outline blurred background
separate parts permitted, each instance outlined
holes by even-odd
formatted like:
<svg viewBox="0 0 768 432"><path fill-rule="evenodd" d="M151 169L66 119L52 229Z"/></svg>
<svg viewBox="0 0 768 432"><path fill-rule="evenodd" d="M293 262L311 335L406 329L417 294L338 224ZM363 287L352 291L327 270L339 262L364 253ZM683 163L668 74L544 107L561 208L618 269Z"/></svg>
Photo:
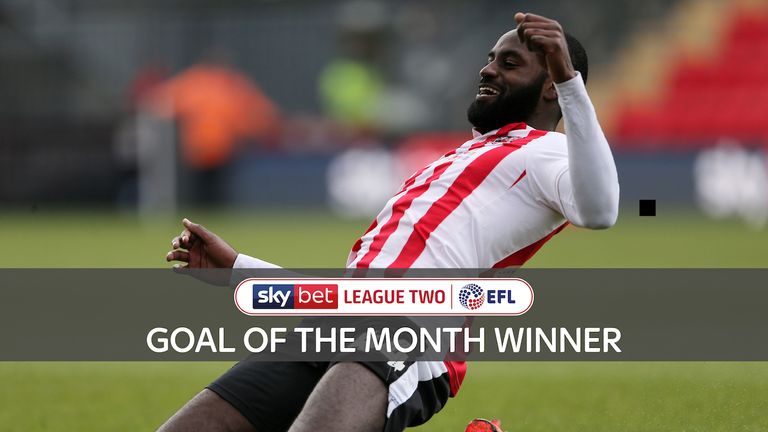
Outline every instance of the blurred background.
<svg viewBox="0 0 768 432"><path fill-rule="evenodd" d="M768 132L768 5L759 0L536 1L520 1L238 0L0 0L0 207L21 210L80 206L119 209L128 214L173 214L180 208L313 208L353 217L370 218L409 173L471 137L464 113L476 90L477 73L498 36L512 27L515 10L531 10L557 19L586 46L591 60L589 89L618 160L624 205L636 207L638 199L657 199L661 208L682 207L716 217L735 216L759 228L768 218L768 185L765 154Z"/></svg>
<svg viewBox="0 0 768 432"><path fill-rule="evenodd" d="M586 0L582 1L418 0L0 0L0 267L167 267L164 257L184 215L204 224L243 251L289 267L335 267L344 264L350 247L405 176L472 136L464 114L476 91L478 72L498 37L513 26L513 13L526 10L555 18L582 41L590 56L589 90L614 151L622 189L622 208L616 227L600 233L569 227L526 264L533 267L766 267L768 204L768 0ZM514 431L768 431L768 363L475 363L458 397L421 431L460 431L472 417L499 417ZM0 363L0 431L151 431L188 399L231 365L226 363ZM640 199L656 199L657 217L638 217Z"/></svg>

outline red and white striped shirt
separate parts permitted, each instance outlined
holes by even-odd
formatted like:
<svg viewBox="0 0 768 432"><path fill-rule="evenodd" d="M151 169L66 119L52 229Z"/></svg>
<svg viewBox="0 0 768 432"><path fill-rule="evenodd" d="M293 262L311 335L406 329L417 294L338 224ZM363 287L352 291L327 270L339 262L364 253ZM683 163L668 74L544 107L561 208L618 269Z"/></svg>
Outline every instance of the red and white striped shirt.
<svg viewBox="0 0 768 432"><path fill-rule="evenodd" d="M371 226L353 247L347 262L348 268L488 268L520 265L533 255L544 242L564 226L566 210L557 187L558 178L568 169L566 137L560 133L536 130L521 123L515 123L484 135L478 135L414 174L403 185L400 191L388 201Z"/></svg>

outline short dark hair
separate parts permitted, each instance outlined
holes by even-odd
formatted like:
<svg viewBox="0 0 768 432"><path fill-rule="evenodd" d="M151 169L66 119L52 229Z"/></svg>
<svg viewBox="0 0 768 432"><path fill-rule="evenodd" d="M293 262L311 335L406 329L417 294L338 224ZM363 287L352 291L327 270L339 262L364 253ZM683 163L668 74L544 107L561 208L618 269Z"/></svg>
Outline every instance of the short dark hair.
<svg viewBox="0 0 768 432"><path fill-rule="evenodd" d="M567 46L569 51L572 64L576 71L580 72L582 78L585 84L587 82L588 74L588 59L586 51L580 42L572 35L566 32L565 35Z"/></svg>

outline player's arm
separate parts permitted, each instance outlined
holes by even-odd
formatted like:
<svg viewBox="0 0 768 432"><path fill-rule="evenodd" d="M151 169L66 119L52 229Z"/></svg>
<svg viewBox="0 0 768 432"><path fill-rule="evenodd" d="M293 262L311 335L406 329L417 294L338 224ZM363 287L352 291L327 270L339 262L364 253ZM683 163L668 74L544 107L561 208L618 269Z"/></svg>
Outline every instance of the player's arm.
<svg viewBox="0 0 768 432"><path fill-rule="evenodd" d="M614 224L618 215L619 191L618 176L610 148L598 121L594 108L588 95L583 81L572 65L564 33L560 25L556 21L535 15L518 13L515 18L518 23L518 35L528 48L542 56L555 87L565 126L568 151L568 165L551 177L559 209L568 220L576 225L595 229L608 228Z"/></svg>
<svg viewBox="0 0 768 432"><path fill-rule="evenodd" d="M184 229L180 235L172 239L172 249L166 256L167 261L179 261L185 264L174 264L178 267L197 269L214 268L245 268L249 269L264 268L280 268L279 266L243 254L239 254L236 250L220 237L199 224L194 223L185 218L183 221Z"/></svg>

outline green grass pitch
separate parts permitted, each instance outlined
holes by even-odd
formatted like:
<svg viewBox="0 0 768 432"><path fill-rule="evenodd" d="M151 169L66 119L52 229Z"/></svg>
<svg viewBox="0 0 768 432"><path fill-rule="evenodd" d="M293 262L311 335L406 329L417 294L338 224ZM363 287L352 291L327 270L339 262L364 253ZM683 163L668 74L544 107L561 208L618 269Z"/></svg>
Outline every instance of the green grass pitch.
<svg viewBox="0 0 768 432"><path fill-rule="evenodd" d="M542 363L472 363L459 396L419 431L460 431L472 417L501 417L506 431L545 431L768 431L768 363L658 363L644 362L604 363L592 362ZM230 363L34 363L0 362L0 431L132 431L153 430L195 393L229 367ZM600 233L571 228L556 236L528 265L539 267L767 267L768 233L744 227L736 221L710 221L687 211L642 219L626 211L615 228ZM177 218L158 218L140 223L136 218L104 212L0 213L0 267L164 267L170 238L181 230ZM338 267L344 263L350 246L370 221L343 221L323 213L300 211L266 213L192 212L183 214L209 227L230 241L237 249L289 267Z"/></svg>

